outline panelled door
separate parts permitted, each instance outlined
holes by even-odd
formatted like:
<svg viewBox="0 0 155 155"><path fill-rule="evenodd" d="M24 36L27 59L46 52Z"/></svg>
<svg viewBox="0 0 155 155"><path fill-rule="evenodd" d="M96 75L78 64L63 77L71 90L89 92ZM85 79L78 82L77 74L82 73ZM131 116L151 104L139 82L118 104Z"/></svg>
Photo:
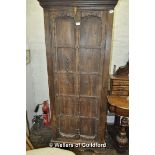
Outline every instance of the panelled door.
<svg viewBox="0 0 155 155"><path fill-rule="evenodd" d="M105 13L102 11L79 11L75 13L74 11L55 11L50 13L50 25L52 48L53 55L54 73L55 106L56 110L57 130L59 137L82 139L89 139L94 140L98 137L100 108L100 106L102 99L101 95L102 93L102 80L103 66L105 43Z"/></svg>

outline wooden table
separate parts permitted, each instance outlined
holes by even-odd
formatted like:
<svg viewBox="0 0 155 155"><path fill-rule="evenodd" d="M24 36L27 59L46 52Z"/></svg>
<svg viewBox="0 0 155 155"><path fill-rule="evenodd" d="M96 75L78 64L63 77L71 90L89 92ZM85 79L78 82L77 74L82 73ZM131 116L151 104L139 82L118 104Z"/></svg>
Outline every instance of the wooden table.
<svg viewBox="0 0 155 155"><path fill-rule="evenodd" d="M117 115L124 116L128 117L129 115L129 101L127 96L107 96L108 101L109 105L109 109L110 111L115 113Z"/></svg>
<svg viewBox="0 0 155 155"><path fill-rule="evenodd" d="M128 139L126 135L126 127L128 127L129 108L129 102L128 97L124 96L107 96L108 101L108 105L109 111L115 113L115 115L121 116L121 120L119 133L115 136L116 146L117 150L120 151L124 151L128 146Z"/></svg>

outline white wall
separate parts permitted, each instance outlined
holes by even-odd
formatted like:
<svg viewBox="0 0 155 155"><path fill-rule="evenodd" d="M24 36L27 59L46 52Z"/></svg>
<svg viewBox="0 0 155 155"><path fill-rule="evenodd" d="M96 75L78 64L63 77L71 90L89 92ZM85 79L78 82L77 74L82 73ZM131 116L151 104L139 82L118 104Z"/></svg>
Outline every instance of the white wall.
<svg viewBox="0 0 155 155"><path fill-rule="evenodd" d="M119 0L114 10L114 15L113 28L112 45L112 49L110 70L110 74L113 74L113 66L116 65L116 69L120 66L121 66L125 65L129 58L129 22L129 0ZM109 123L113 123L114 121L114 116L107 116L107 122Z"/></svg>
<svg viewBox="0 0 155 155"><path fill-rule="evenodd" d="M113 66L116 65L116 69L118 69L118 67L125 65L129 58L129 0L119 0L114 10L114 15L113 28L112 45L111 55L110 70L110 74L113 74ZM109 123L113 123L114 121L114 116L107 116L107 122Z"/></svg>
<svg viewBox="0 0 155 155"><path fill-rule="evenodd" d="M27 0L27 18L26 16L27 22L27 30L26 34L27 44L27 49L30 49L31 55L31 63L27 65L26 69L27 73L27 102L28 119L31 127L31 121L33 117L34 113L35 106L40 103L41 103L45 100L49 100L48 89L48 85L46 57L45 41L44 30L44 25L43 10L40 6L37 0ZM40 110L41 112L41 107Z"/></svg>
<svg viewBox="0 0 155 155"><path fill-rule="evenodd" d="M120 66L121 66L125 65L128 60L129 56L128 57L129 51L129 0L119 0L114 10L114 15L113 28L112 45L111 63L110 72L112 75L113 71L113 67L115 64L117 68L116 69Z"/></svg>
<svg viewBox="0 0 155 155"><path fill-rule="evenodd" d="M44 25L43 10L39 4L37 0L27 0L27 18L26 16L27 22L27 30L26 34L27 38L27 49L30 49L31 53L31 63L27 65L26 69L27 71L27 102L28 119L31 127L31 121L34 114L34 110L35 106L43 101L48 99L49 101L48 88L47 67L46 57L44 29ZM124 65L128 59L128 50L129 52L128 42L128 0L119 0L118 4L115 9L114 12L114 19L113 38L112 49L111 62L110 73L112 73L113 69L113 65L116 65L118 69L118 67ZM109 121L113 120L113 118L108 117L108 121Z"/></svg>

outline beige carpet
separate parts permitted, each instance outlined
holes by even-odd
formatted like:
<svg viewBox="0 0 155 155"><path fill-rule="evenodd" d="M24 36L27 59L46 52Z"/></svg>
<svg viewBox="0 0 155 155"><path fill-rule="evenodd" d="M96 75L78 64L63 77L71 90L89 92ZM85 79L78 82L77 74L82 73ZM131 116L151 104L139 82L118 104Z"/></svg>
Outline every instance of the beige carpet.
<svg viewBox="0 0 155 155"><path fill-rule="evenodd" d="M27 151L26 154L27 155L76 155L74 153L68 150L61 149L57 148L53 148L47 147L45 148L41 148Z"/></svg>

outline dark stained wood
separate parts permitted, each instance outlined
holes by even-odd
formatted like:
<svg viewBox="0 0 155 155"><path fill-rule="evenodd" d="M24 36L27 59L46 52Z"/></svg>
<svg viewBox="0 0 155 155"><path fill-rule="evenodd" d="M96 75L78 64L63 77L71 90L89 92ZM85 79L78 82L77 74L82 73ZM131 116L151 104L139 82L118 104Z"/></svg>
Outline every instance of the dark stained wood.
<svg viewBox="0 0 155 155"><path fill-rule="evenodd" d="M110 84L111 82L110 87L111 87L110 90L110 95L114 95L115 97L115 95L120 96L129 96L129 77L127 76L120 76L116 75L118 76L111 76L111 78L110 82L111 80Z"/></svg>
<svg viewBox="0 0 155 155"><path fill-rule="evenodd" d="M113 91L115 90L111 91L111 95L126 96L130 95L129 94L129 92L124 90L123 88L123 90L119 90Z"/></svg>
<svg viewBox="0 0 155 155"><path fill-rule="evenodd" d="M52 139L56 139L56 131L57 127L56 116L56 110L55 112L56 106L55 97L54 80L54 76L53 69L54 65L53 60L54 55L53 54L51 51L52 50L54 50L53 45L53 40L54 42L53 38L54 34L53 33L50 29L50 25L52 28L52 25L50 23L50 16L48 11L46 10L44 10L44 17L45 31L45 35L46 51L47 60L48 64L47 62L48 77L49 93L50 99L50 103L52 103L52 106L50 106L51 111L51 115L52 131Z"/></svg>
<svg viewBox="0 0 155 155"><path fill-rule="evenodd" d="M121 86L115 86L114 84L112 88L115 92L117 90L118 91L122 91L123 90L128 91L129 89L129 87L123 86L119 85Z"/></svg>
<svg viewBox="0 0 155 155"><path fill-rule="evenodd" d="M107 97L110 58L111 46L112 26L113 14L110 14L108 10L114 7L118 0L99 0L95 1L79 0L74 1L68 0L59 1L51 0L39 0L40 4L44 7L45 30L47 58L48 77L49 85L49 92L51 108L52 141L57 141L57 140L77 142L88 141L95 141L99 143L104 143L107 105L106 107L107 100L106 95ZM80 22L80 25L77 25L76 22Z"/></svg>
<svg viewBox="0 0 155 155"><path fill-rule="evenodd" d="M127 63L127 65L119 67L117 71L114 73L115 74L111 76L110 81L110 93L108 94L115 96L129 96L129 75L128 77L129 71L129 63ZM120 124L120 117L116 115L115 118L115 123L113 123L117 126L121 125Z"/></svg>
<svg viewBox="0 0 155 155"><path fill-rule="evenodd" d="M59 71L65 72L65 71L69 72L70 71L76 71L76 56L75 49L69 48L58 48L58 55L57 53L58 59L57 61L58 65L57 63L58 67L57 65Z"/></svg>
<svg viewBox="0 0 155 155"><path fill-rule="evenodd" d="M61 113L64 115L78 116L79 114L77 110L78 108L77 98L75 97L62 97L62 101L61 104L63 105L60 106L61 110Z"/></svg>
<svg viewBox="0 0 155 155"><path fill-rule="evenodd" d="M116 76L118 77L113 77L115 78L111 77L112 80L113 78L112 85L115 86L129 86L128 76L127 78L127 76L122 79L122 77L120 76Z"/></svg>
<svg viewBox="0 0 155 155"><path fill-rule="evenodd" d="M125 76L129 75L129 61L128 61L125 66L123 66L119 67L115 74L115 76L119 75L120 76Z"/></svg>
<svg viewBox="0 0 155 155"><path fill-rule="evenodd" d="M119 67L117 71L115 72L113 76L111 76L111 81L110 96L107 97L108 99L109 110L114 113L115 113L115 121L113 127L116 130L118 128L121 130L118 130L116 134L113 134L110 130L109 132L112 137L115 148L120 152L124 152L128 147L128 139L126 135L126 129L128 126L128 118L125 118L129 116L129 103L128 99L129 93L129 76L128 78L129 70L129 62L126 62L128 63L124 66ZM122 116L122 120L121 118L120 116ZM120 134L117 134L118 133Z"/></svg>
<svg viewBox="0 0 155 155"><path fill-rule="evenodd" d="M95 130L96 125L95 122L96 122L95 118L80 118L80 125L81 123L80 128L80 137L82 138L89 139L90 137L91 140L95 138L96 137Z"/></svg>
<svg viewBox="0 0 155 155"><path fill-rule="evenodd" d="M122 116L121 120L120 120L121 122L119 126L119 131L114 137L112 133L110 133L113 139L113 140L115 147L117 150L118 151L123 153L128 147L128 140L127 136L126 129L128 126L129 107L129 100L127 96L107 96L109 108L110 111L114 113L118 116Z"/></svg>
<svg viewBox="0 0 155 155"><path fill-rule="evenodd" d="M58 133L62 136L68 137L72 137L76 135L77 124L78 118L76 117L71 116L67 116L63 115L65 116L60 116L60 133Z"/></svg>
<svg viewBox="0 0 155 155"><path fill-rule="evenodd" d="M80 78L80 95L93 96L98 96L99 91L98 88L99 83L98 78L98 76L94 75L81 75Z"/></svg>
<svg viewBox="0 0 155 155"><path fill-rule="evenodd" d="M93 98L92 99L88 98L84 97L86 98L82 97L84 98L81 97L79 102L80 104L80 116L85 117L97 117L98 111L98 106L96 106L98 103L97 99Z"/></svg>
<svg viewBox="0 0 155 155"><path fill-rule="evenodd" d="M37 0L39 1L41 6L45 8L54 8L75 7L79 7L81 10L81 8L86 9L104 10L102 9L106 10L113 9L117 3L118 0L63 0L59 1L55 0Z"/></svg>
<svg viewBox="0 0 155 155"><path fill-rule="evenodd" d="M101 34L102 36L101 29L102 31L101 19L99 17L93 16L86 16L81 19L81 29L80 33L81 31L80 38L80 47L100 47L101 43Z"/></svg>
<svg viewBox="0 0 155 155"><path fill-rule="evenodd" d="M108 84L109 74L110 56L111 48L112 32L113 18L113 14L109 14L107 11L103 16L105 17L103 19L106 21L102 21L106 23L104 27L103 27L105 32L107 33L102 36L106 36L104 38L104 42L102 50L103 63L102 74L102 81L101 96L102 100L100 100L100 108L99 106L100 112L99 124L98 133L98 137L100 143L101 141L101 144L104 140L106 128L106 124L101 122L106 122L107 107L106 102L107 104L107 96Z"/></svg>
<svg viewBox="0 0 155 155"><path fill-rule="evenodd" d="M59 74L60 77L58 82L59 82L58 86L59 84L59 92L57 93L61 94L70 95L75 95L76 91L75 88L76 84L75 86L76 82L76 76L73 74L69 74L65 73L67 74L63 73L65 74Z"/></svg>
<svg viewBox="0 0 155 155"><path fill-rule="evenodd" d="M99 49L87 49L81 48L80 51L80 71L83 72L89 72L98 73L100 68L100 66L99 62L96 62L96 60L100 60L101 56L101 50ZM83 67L84 66L86 67Z"/></svg>
<svg viewBox="0 0 155 155"><path fill-rule="evenodd" d="M59 17L57 18L56 19L56 44L57 42L56 46L59 47L65 46L70 47L74 47L75 45L75 35L74 18L68 17Z"/></svg>

